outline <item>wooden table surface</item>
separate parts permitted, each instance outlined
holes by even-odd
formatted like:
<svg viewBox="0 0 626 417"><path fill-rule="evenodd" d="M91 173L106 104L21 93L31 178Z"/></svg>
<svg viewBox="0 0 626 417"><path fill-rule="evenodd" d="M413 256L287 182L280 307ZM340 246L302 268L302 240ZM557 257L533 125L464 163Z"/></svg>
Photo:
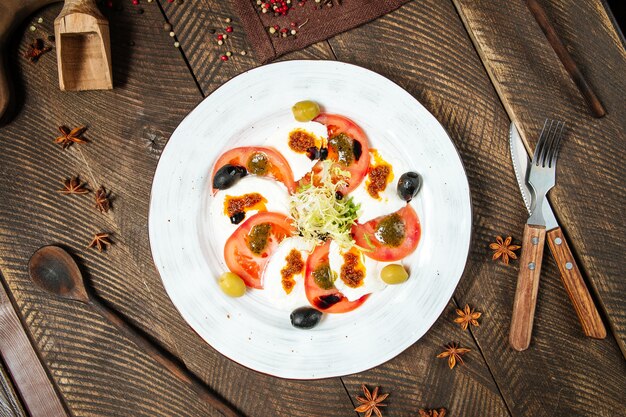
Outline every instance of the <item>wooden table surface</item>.
<svg viewBox="0 0 626 417"><path fill-rule="evenodd" d="M110 21L115 89L111 91L60 92L58 86L55 54L49 53L33 65L22 57L33 37L47 37L61 4L46 7L32 18L37 30L31 34L28 22L17 36L9 57L18 71L19 115L0 131L0 272L47 369L73 416L207 416L218 415L86 305L57 299L34 287L27 275L27 260L41 245L58 244L72 251L98 295L187 366L246 416L352 416L361 383L391 393L384 416L416 416L420 408L447 407L449 416L526 416L530 417L626 415L626 298L625 225L626 50L601 0L541 0L552 22L609 113L595 120L522 0L415 0L381 19L284 57L288 59L329 59L353 63L373 70L393 80L415 96L445 126L460 153L469 178L473 205L473 242L463 278L443 314L425 336L395 359L363 373L316 381L283 380L253 372L223 357L200 339L183 320L167 296L151 258L147 227L150 187L159 156L176 126L200 101L228 79L258 65L228 1L204 0L177 2L141 0L142 13L127 0L122 10L104 9ZM532 342L528 351L514 352L507 343L518 265L491 261L488 245L497 235L513 235L519 242L527 215L518 191L508 152L508 123L515 120L531 150L545 117L563 119L569 128L559 161L558 184L549 195L607 325L608 335L603 341L585 337L548 251L542 275ZM113 210L103 215L92 207L93 194L68 198L57 193L65 178L78 174L94 188L102 184L113 193ZM76 126L86 124L88 144L63 150L53 142L58 125ZM0 416L25 416L4 369L0 369ZM451 370L436 356L450 340L471 348L465 365ZM453 321L455 309L468 303L483 312L481 326L462 333ZM233 52L249 51L224 63L218 58L226 49L217 45L209 29L223 29L227 17L233 18L234 31L227 42ZM114 244L104 253L85 248L94 232L111 231ZM174 27L175 39L162 28L167 21Z"/></svg>

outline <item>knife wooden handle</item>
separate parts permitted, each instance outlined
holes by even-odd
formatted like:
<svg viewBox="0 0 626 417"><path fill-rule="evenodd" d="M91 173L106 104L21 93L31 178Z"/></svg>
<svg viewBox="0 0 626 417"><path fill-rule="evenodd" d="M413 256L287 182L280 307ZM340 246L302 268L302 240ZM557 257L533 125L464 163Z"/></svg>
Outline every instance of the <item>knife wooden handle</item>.
<svg viewBox="0 0 626 417"><path fill-rule="evenodd" d="M0 284L0 355L7 367L13 381L28 412L31 417L64 417L68 415L46 372L15 311L1 281Z"/></svg>
<svg viewBox="0 0 626 417"><path fill-rule="evenodd" d="M538 289L546 232L545 226L533 225L526 224L525 226L522 244L522 250L520 258L520 266L513 308L509 342L514 349L520 351L527 349L530 343L534 318Z"/></svg>
<svg viewBox="0 0 626 417"><path fill-rule="evenodd" d="M560 227L558 227L547 232L547 238L550 249L556 261L561 274L561 279L570 298L580 321L584 332L586 336L603 340L606 336L606 330L603 324L599 313L588 290L583 278Z"/></svg>

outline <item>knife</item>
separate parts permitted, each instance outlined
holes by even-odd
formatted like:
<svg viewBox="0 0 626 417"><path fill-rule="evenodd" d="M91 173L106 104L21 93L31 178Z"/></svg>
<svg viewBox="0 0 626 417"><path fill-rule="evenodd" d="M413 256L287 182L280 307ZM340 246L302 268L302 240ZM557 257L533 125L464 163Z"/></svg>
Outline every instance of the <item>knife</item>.
<svg viewBox="0 0 626 417"><path fill-rule="evenodd" d="M544 198L544 202L541 208L546 224L547 235L546 240L560 271L562 281L569 296L586 335L593 338L602 339L606 337L606 331L600 316L569 247L548 200ZM529 213L531 213L531 192L526 181L526 175L530 161L521 137L513 121L510 126L509 142L512 161L518 185L525 205Z"/></svg>

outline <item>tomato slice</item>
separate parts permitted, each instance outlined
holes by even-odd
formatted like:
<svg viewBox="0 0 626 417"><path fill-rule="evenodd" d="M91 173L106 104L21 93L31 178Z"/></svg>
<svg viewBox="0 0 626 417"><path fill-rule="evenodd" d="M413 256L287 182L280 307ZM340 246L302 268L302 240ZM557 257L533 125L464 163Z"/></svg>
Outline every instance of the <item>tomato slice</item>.
<svg viewBox="0 0 626 417"><path fill-rule="evenodd" d="M295 230L289 218L283 214L272 212L259 212L248 219L236 229L226 242L224 249L224 257L229 270L243 279L247 286L259 289L263 288L262 275L269 258L284 238L293 234ZM250 247L250 237L254 227L261 225L269 225L269 230L266 242L260 253L254 253Z"/></svg>
<svg viewBox="0 0 626 417"><path fill-rule="evenodd" d="M369 293L354 301L350 301L340 292L335 288L325 290L319 287L315 282L313 272L321 265L328 262L330 240L324 244L316 247L307 260L305 279L305 291L307 298L313 307L321 311L328 313L343 313L351 311L362 305L369 296Z"/></svg>
<svg viewBox="0 0 626 417"><path fill-rule="evenodd" d="M351 175L346 188L340 191L346 194L356 189L365 177L368 171L370 163L369 145L367 137L361 128L349 118L336 114L322 113L312 120L326 125L329 139L339 134L344 133L353 140L359 142L360 146L360 154L351 165L346 166L338 162L341 169L349 171ZM337 161L337 155L329 149L329 159ZM319 172L320 168L316 165L313 170L314 174Z"/></svg>
<svg viewBox="0 0 626 417"><path fill-rule="evenodd" d="M376 235L380 222L390 215L378 217L369 221L364 224L355 224L352 228L351 232L356 243L359 247L364 248L363 253L370 258L380 261L395 261L400 260L411 254L416 248L420 239L421 231L419 220L415 211L409 204L395 212L400 218L404 227L404 237L399 245L393 246L384 243L379 240Z"/></svg>
<svg viewBox="0 0 626 417"><path fill-rule="evenodd" d="M238 147L230 150L221 155L215 164L212 172L211 179L213 179L217 171L222 167L227 164L245 167L249 172L248 163L253 155L260 153L266 156L268 163L267 172L263 176L269 176L283 183L287 188L290 193L295 192L296 186L291 168L287 160L278 152L272 148L264 147ZM213 189L214 194L217 190Z"/></svg>

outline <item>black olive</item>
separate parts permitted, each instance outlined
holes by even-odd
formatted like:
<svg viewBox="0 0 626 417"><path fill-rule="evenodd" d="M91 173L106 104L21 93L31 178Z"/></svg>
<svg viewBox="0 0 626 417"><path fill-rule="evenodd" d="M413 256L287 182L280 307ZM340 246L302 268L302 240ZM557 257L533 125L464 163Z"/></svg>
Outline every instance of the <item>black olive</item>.
<svg viewBox="0 0 626 417"><path fill-rule="evenodd" d="M341 200L343 199L343 195L340 191L336 191L335 194L336 201L337 200Z"/></svg>
<svg viewBox="0 0 626 417"><path fill-rule="evenodd" d="M307 157L311 160L314 160L319 158L319 155L320 153L318 148L314 146L307 148L306 153Z"/></svg>
<svg viewBox="0 0 626 417"><path fill-rule="evenodd" d="M422 184L422 178L418 173L414 172L408 172L403 174L398 181L397 186L397 193L400 198L408 202L414 197L416 196L420 189Z"/></svg>
<svg viewBox="0 0 626 417"><path fill-rule="evenodd" d="M328 148L320 148L319 153L319 160L322 161L326 160L328 156Z"/></svg>
<svg viewBox="0 0 626 417"><path fill-rule="evenodd" d="M314 308L310 307L301 307L294 310L290 315L291 323L294 327L304 329L310 329L316 326L320 322L322 315L320 311Z"/></svg>
<svg viewBox="0 0 626 417"><path fill-rule="evenodd" d="M360 142L356 140L353 140L353 152L355 160L357 163L362 154L362 146Z"/></svg>
<svg viewBox="0 0 626 417"><path fill-rule="evenodd" d="M236 213L230 217L230 220L232 224L238 224L245 219L245 212L238 212Z"/></svg>
<svg viewBox="0 0 626 417"><path fill-rule="evenodd" d="M226 164L217 171L213 179L213 188L221 190L227 189L234 185L240 179L247 175L247 172L245 168L241 166L237 166L229 164Z"/></svg>

